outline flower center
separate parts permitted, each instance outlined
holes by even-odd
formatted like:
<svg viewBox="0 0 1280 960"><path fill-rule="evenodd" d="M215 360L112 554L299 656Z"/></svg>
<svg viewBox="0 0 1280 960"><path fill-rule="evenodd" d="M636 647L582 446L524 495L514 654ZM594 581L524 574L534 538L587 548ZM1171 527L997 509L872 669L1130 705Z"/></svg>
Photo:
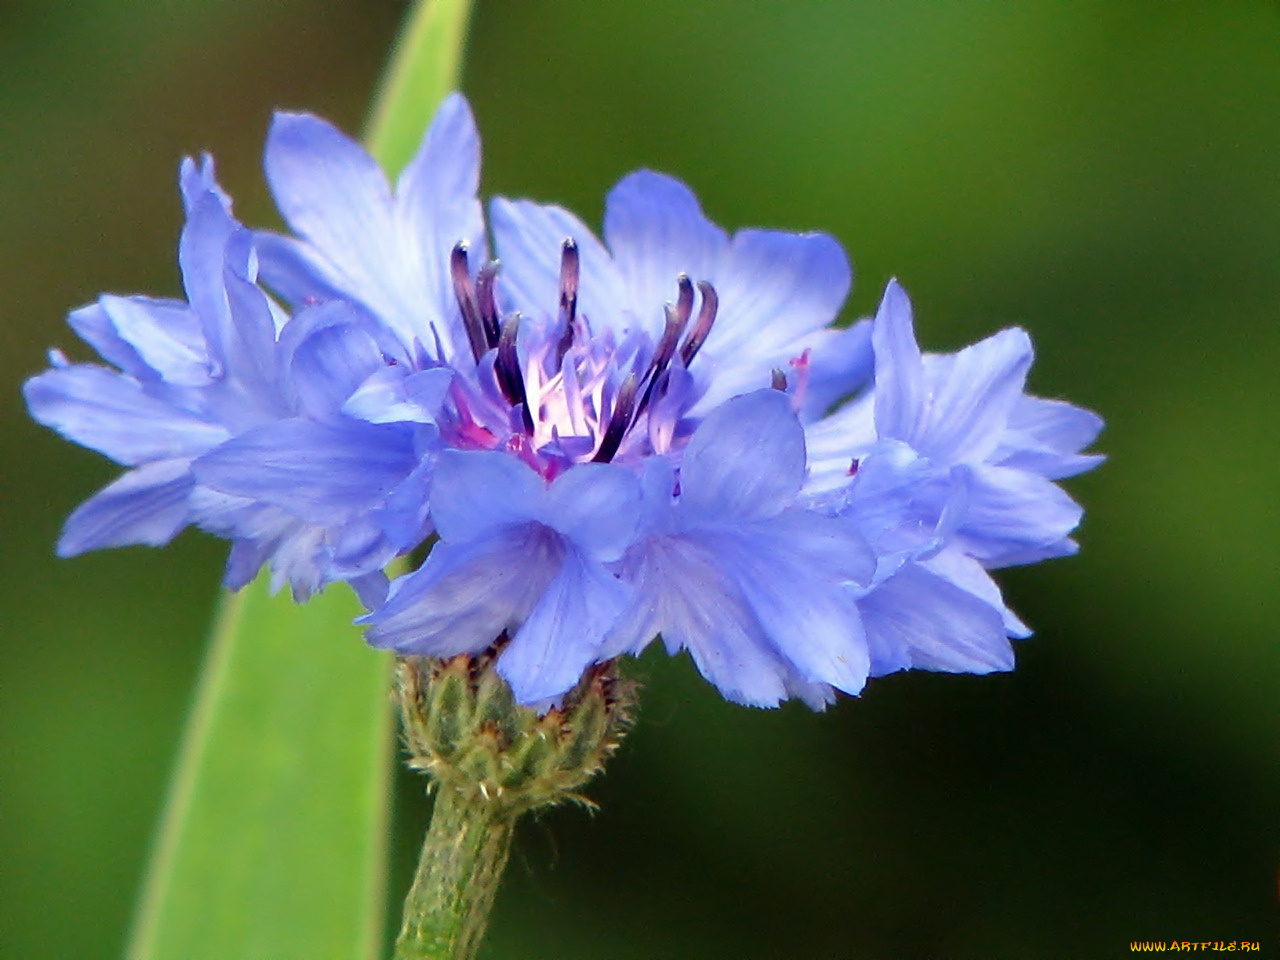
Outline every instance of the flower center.
<svg viewBox="0 0 1280 960"><path fill-rule="evenodd" d="M698 396L687 370L715 324L719 300L710 283L693 283L684 273L678 277L676 302L665 305L665 326L656 344L647 332L630 328L617 337L611 329L594 334L587 317L578 312L580 261L577 244L570 237L561 244L558 314L554 322L530 323L515 312L501 318L495 294L498 262L486 263L472 280L464 244L454 247L450 263L455 293L475 365L474 376L455 376L442 426L448 441L464 449L509 449L550 480L576 462L628 460L667 451L684 440L680 422ZM693 305L701 295L696 318Z"/></svg>

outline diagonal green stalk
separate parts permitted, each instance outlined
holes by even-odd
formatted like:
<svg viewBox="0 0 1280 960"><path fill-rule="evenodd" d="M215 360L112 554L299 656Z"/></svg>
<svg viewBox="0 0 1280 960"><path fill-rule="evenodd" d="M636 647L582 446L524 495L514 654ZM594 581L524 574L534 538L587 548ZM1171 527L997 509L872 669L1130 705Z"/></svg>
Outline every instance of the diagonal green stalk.
<svg viewBox="0 0 1280 960"><path fill-rule="evenodd" d="M374 955L383 928L390 730L387 696L388 658L365 648L350 620L361 608L347 587L335 585L303 607L269 593L263 577L239 594L224 599L182 747L127 956L131 960L224 960L229 957L264 956L303 959L323 956L365 958Z"/></svg>
<svg viewBox="0 0 1280 960"><path fill-rule="evenodd" d="M366 648L351 621L362 610L347 586L335 585L305 605L295 606L286 595L270 596L264 576L239 594L223 597L178 758L126 952L127 960L221 960L256 957L290 960L333 958L367 960L379 954L383 927L392 738L389 702L390 657ZM408 161L440 100L458 84L470 0L419 2L409 16L375 104L367 141L372 153L392 175Z"/></svg>

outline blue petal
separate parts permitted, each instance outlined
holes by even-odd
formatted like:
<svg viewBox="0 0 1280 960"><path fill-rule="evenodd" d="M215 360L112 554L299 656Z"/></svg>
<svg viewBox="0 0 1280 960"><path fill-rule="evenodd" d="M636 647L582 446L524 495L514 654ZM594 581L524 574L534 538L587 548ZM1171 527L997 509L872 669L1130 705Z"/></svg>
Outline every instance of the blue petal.
<svg viewBox="0 0 1280 960"><path fill-rule="evenodd" d="M1001 465L1035 472L1052 479L1062 479L1091 469L1105 459L1098 455L1080 455L1079 451L1091 444L1102 429L1103 420L1095 414L1067 403L1023 395L1015 402L1001 444L994 457Z"/></svg>
<svg viewBox="0 0 1280 960"><path fill-rule="evenodd" d="M636 528L640 512L641 486L638 478L626 468L610 464L587 463L574 466L555 480L548 489L541 517L544 523L558 530L589 555L600 561L616 561L630 543Z"/></svg>
<svg viewBox="0 0 1280 960"><path fill-rule="evenodd" d="M292 418L255 428L224 444L197 460L192 468L199 482L221 492L277 505L310 523L340 523L359 511L377 506L417 465L410 428L379 426L351 420L324 424Z"/></svg>
<svg viewBox="0 0 1280 960"><path fill-rule="evenodd" d="M969 503L959 533L965 552L989 566L1007 566L1011 557L1019 557L1022 563L1063 555L1062 542L1079 523L1084 511L1061 488L1037 474L996 466L975 466L969 468Z"/></svg>
<svg viewBox="0 0 1280 960"><path fill-rule="evenodd" d="M344 414L374 423L409 422L434 424L453 376L453 371L445 366L408 373L403 365L381 367L368 376L347 399L342 408Z"/></svg>
<svg viewBox="0 0 1280 960"><path fill-rule="evenodd" d="M215 195L206 193L192 203L179 242L179 260L188 301L203 325L211 358L219 364L224 361L234 338L226 297L224 274L228 244L238 227Z"/></svg>
<svg viewBox="0 0 1280 960"><path fill-rule="evenodd" d="M874 371L874 354L871 342L871 323L865 320L845 329L820 330L801 340L798 345L798 354L809 348L811 352L808 386L800 410L802 420L810 422L825 415L836 402L864 389L871 383Z"/></svg>
<svg viewBox="0 0 1280 960"><path fill-rule="evenodd" d="M360 385L375 372L384 368L382 353L370 335L358 325L347 323L339 323L318 329L299 344L293 355L290 370L301 413L320 419L335 416Z"/></svg>
<svg viewBox="0 0 1280 960"><path fill-rule="evenodd" d="M186 304L176 301L134 297L128 298L105 296L100 299L100 305L120 338L129 344L149 370L167 382L183 386L202 386L210 381L210 366L207 345L199 320Z"/></svg>
<svg viewBox="0 0 1280 960"><path fill-rule="evenodd" d="M133 544L163 545L171 540L188 522L188 498L194 483L187 458L153 462L128 472L76 509L66 521L57 549L59 556L70 557L89 550Z"/></svg>
<svg viewBox="0 0 1280 960"><path fill-rule="evenodd" d="M1033 633L1004 602L1000 587L978 561L955 548L947 548L930 559L919 562L922 568L944 579L981 600L999 612L1007 636L1022 640Z"/></svg>
<svg viewBox="0 0 1280 960"><path fill-rule="evenodd" d="M926 367L930 374L930 400L927 426L916 435L913 446L940 463L976 462L985 458L996 449L1015 402L1020 397L1033 356L1029 337L1020 329L1012 328L1000 332L951 356L932 358Z"/></svg>
<svg viewBox="0 0 1280 960"><path fill-rule="evenodd" d="M982 673L1012 669L1014 659L1000 612L981 599L916 564L909 564L858 602L872 653L871 675L876 676L909 666L936 671Z"/></svg>
<svg viewBox="0 0 1280 960"><path fill-rule="evenodd" d="M98 451L123 464L134 465L156 460L196 456L229 438L225 429L147 394L135 380L91 364L52 369L25 382L24 394L33 418L74 441Z"/></svg>
<svg viewBox="0 0 1280 960"><path fill-rule="evenodd" d="M803 481L805 465L805 435L783 392L767 389L729 400L710 414L700 425L685 450L681 467L681 509L695 513L739 518L772 516L793 501Z"/></svg>
<svg viewBox="0 0 1280 960"><path fill-rule="evenodd" d="M507 527L479 539L459 544L438 542L420 569L393 582L386 604L358 622L370 625L366 638L371 645L407 653L441 657L478 652L493 644L501 633L524 621L560 568L565 550L562 537L537 524Z"/></svg>
<svg viewBox="0 0 1280 960"><path fill-rule="evenodd" d="M542 478L526 465L509 454L495 451L467 451L445 450L437 463L431 494L433 519L442 539L450 542L467 541L488 535L506 526L525 523L535 519L541 505L544 484Z"/></svg>
<svg viewBox="0 0 1280 960"><path fill-rule="evenodd" d="M497 662L498 672L509 682L517 703L530 704L562 695L575 685L586 668L597 658L605 633L624 609L629 598L629 590L598 564L575 549L568 549L558 572Z"/></svg>
<svg viewBox="0 0 1280 960"><path fill-rule="evenodd" d="M94 348L104 360L137 379L155 379L155 373L142 359L135 348L121 337L117 331L113 320L100 301L74 310L68 316L68 323L84 341ZM185 308L185 304L178 301L163 301L176 307Z"/></svg>
<svg viewBox="0 0 1280 960"><path fill-rule="evenodd" d="M875 423L879 437L913 443L925 417L926 390L923 361L913 330L911 306L906 294L896 280L890 280L873 323L872 340L875 353Z"/></svg>
<svg viewBox="0 0 1280 960"><path fill-rule="evenodd" d="M637 547L624 561L625 579L635 590L634 602L611 630L602 649L601 657L641 651L659 631L671 653L687 648L701 673L731 701L762 707L776 706L787 694L785 678L788 669L765 638L739 585L725 572L712 548L691 537L657 537Z"/></svg>
<svg viewBox="0 0 1280 960"><path fill-rule="evenodd" d="M620 269L631 303L639 313L641 328L656 336L663 324L662 305L676 298L678 276L683 273L695 280L710 278L729 243L725 232L705 218L694 193L679 180L643 169L624 177L611 191L606 200L603 237Z"/></svg>
<svg viewBox="0 0 1280 960"><path fill-rule="evenodd" d="M389 265L398 262L398 234L391 215L392 195L382 170L360 145L325 121L307 114L276 113L268 137L265 159L267 177L279 209L293 230L317 249L355 289L362 292L379 285Z"/></svg>
<svg viewBox="0 0 1280 960"><path fill-rule="evenodd" d="M852 277L848 260L838 242L824 234L798 234L745 229L736 234L712 278L719 297L719 312L704 350L715 361L716 372L703 403L711 406L728 396L765 385L773 368L782 367L803 352L802 339L832 323L850 289Z"/></svg>
<svg viewBox="0 0 1280 960"><path fill-rule="evenodd" d="M477 196L480 171L480 143L468 102L457 92L447 97L435 115L419 149L402 174L397 185L396 214L401 225L406 265L433 303L433 312L439 319L440 334L458 348L467 341L458 311L449 270L450 253L459 241L467 245L473 271L488 258L482 208Z"/></svg>
<svg viewBox="0 0 1280 960"><path fill-rule="evenodd" d="M624 309L628 304L621 276L611 257L590 229L572 214L559 207L495 198L490 204L490 219L497 249L503 265L498 290L506 309L555 317L558 312L561 251L564 240L572 238L577 245L580 265L577 311L586 318L597 333L609 330L617 335L637 321Z"/></svg>
<svg viewBox="0 0 1280 960"><path fill-rule="evenodd" d="M859 615L851 592L836 579L840 571L824 567L793 535L797 532L787 525L777 529L735 535L712 535L706 539L720 563L738 583L763 633L782 657L795 666L806 681L827 683L850 694L859 692L865 683L869 663ZM861 577L868 580L875 565L864 545L859 548L867 563L857 565ZM838 520L817 520L836 535Z"/></svg>

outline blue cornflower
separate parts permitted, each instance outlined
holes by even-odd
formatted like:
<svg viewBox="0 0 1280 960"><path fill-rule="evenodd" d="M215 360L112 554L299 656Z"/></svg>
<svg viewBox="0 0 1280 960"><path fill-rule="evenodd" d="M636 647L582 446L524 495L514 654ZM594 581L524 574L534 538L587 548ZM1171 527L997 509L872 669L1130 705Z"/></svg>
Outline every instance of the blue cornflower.
<svg viewBox="0 0 1280 960"><path fill-rule="evenodd" d="M691 191L677 180L644 170L624 178L608 195L602 240L563 208L497 198L490 209L498 260L490 261L478 199L479 142L466 100L448 97L394 191L362 147L317 117L279 114L266 145L267 177L294 238L242 230L207 167L183 169L189 212L181 256L189 303L112 298L72 315L73 324L120 372L63 361L27 385L34 416L134 468L70 519L62 550L166 540L190 522L234 539L227 583L238 587L265 561L302 596L331 580L350 579L366 602L369 642L404 653L444 657L496 648L498 668L522 704L555 704L591 665L641 650L659 634L671 653L683 649L728 699L764 707L796 695L817 708L879 674L908 667L984 672L1012 664L1008 637L1026 635L986 570L1071 553L1079 509L1052 481L1092 467L1098 458L1080 454L1101 426L1091 413L1022 392L1032 353L1025 333L1008 330L952 356L921 355L905 295L892 283L875 320L831 328L852 281L847 257L831 236L746 229L731 236L707 219ZM387 587L382 566L437 537L423 565ZM259 279L293 310L264 295Z"/></svg>

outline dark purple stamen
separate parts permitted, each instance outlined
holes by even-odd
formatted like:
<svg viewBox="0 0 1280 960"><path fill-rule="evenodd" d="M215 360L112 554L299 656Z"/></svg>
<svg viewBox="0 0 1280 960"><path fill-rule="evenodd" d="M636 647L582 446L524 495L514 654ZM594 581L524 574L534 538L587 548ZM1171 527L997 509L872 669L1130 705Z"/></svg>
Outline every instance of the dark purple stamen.
<svg viewBox="0 0 1280 960"><path fill-rule="evenodd" d="M785 373L780 368L774 368L771 372L771 388L779 391L786 392L788 384Z"/></svg>
<svg viewBox="0 0 1280 960"><path fill-rule="evenodd" d="M528 408L527 396L517 351L517 338L520 315L514 312L503 322L497 348L494 369L498 384L504 396L512 406L520 406L524 426L527 433L532 434L534 429L531 412Z"/></svg>
<svg viewBox="0 0 1280 960"><path fill-rule="evenodd" d="M489 348L478 306L475 289L470 275L467 254L467 244L461 241L453 248L450 259L450 269L455 295L462 317L473 357L477 363Z"/></svg>
<svg viewBox="0 0 1280 960"><path fill-rule="evenodd" d="M858 458L852 458L847 473L848 476L856 476L859 470L860 464Z"/></svg>
<svg viewBox="0 0 1280 960"><path fill-rule="evenodd" d="M495 259L481 267L476 278L476 297L479 315L487 346L491 349L497 346L500 335L500 321L496 304L495 287L496 278L500 265Z"/></svg>
<svg viewBox="0 0 1280 960"><path fill-rule="evenodd" d="M612 413L605 434L597 451L593 458L593 462L608 463L617 452L624 437L631 424L635 410L635 404L638 382L636 375L632 373L627 376L621 385L614 401Z"/></svg>
<svg viewBox="0 0 1280 960"><path fill-rule="evenodd" d="M580 260L578 247L572 237L564 239L562 246L560 281L560 315L564 328L557 346L556 363L558 367L574 342Z"/></svg>
<svg viewBox="0 0 1280 960"><path fill-rule="evenodd" d="M679 337L683 333L691 314L694 296L692 283L683 272L677 279L679 290L676 305L667 304L664 308L666 320L663 333L655 351L654 357L646 374L647 383L636 412L637 416L647 408L663 374L674 354Z"/></svg>
<svg viewBox="0 0 1280 960"><path fill-rule="evenodd" d="M702 296L702 302L696 322L680 349L681 358L687 368L709 334L715 321L718 308L718 296L711 284L705 281L699 281L697 287Z"/></svg>

